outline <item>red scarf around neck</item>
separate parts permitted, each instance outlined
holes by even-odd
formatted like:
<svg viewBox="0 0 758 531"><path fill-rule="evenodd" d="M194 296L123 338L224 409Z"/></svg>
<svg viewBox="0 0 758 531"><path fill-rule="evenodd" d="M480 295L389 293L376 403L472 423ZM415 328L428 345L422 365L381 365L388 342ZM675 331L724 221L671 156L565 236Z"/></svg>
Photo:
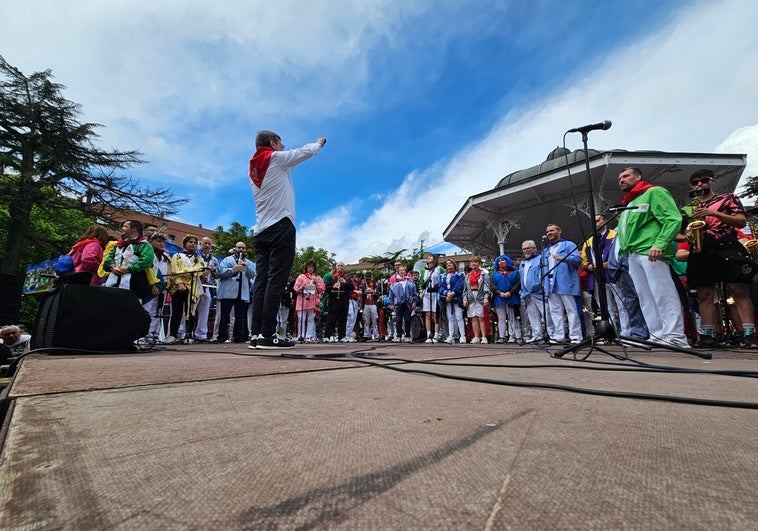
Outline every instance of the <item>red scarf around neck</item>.
<svg viewBox="0 0 758 531"><path fill-rule="evenodd" d="M651 183L641 180L630 190L630 191L626 193L621 202L621 204L625 206L634 199L649 189L653 187Z"/></svg>
<svg viewBox="0 0 758 531"><path fill-rule="evenodd" d="M141 236L138 236L138 237L132 240L122 238L118 240L116 246L119 247L125 247L129 245L130 244L136 244L146 240Z"/></svg>
<svg viewBox="0 0 758 531"><path fill-rule="evenodd" d="M478 290L480 277L481 277L482 271L481 269L475 269L477 270L472 269L469 275L469 282L472 290Z"/></svg>
<svg viewBox="0 0 758 531"><path fill-rule="evenodd" d="M256 152L249 162L249 176L255 187L260 188L270 163L270 157L275 150L272 148L267 146L263 146L258 148Z"/></svg>

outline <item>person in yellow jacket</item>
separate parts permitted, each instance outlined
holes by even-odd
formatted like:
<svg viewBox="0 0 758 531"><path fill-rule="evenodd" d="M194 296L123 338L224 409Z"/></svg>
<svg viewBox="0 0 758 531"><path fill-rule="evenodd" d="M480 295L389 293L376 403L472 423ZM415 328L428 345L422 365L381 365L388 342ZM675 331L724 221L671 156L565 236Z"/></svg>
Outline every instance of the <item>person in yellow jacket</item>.
<svg viewBox="0 0 758 531"><path fill-rule="evenodd" d="M169 331L170 335L164 339L164 343L169 344L179 342L178 334L183 317L186 315L185 331L189 337L193 331L197 303L202 293L202 287L199 276L203 268L203 261L197 253L198 237L192 234L188 234L182 239L183 250L174 254L171 258L170 266L171 274L168 279L167 286L168 290L171 295L171 315Z"/></svg>
<svg viewBox="0 0 758 531"><path fill-rule="evenodd" d="M118 242L118 240L114 238L107 242L103 252L103 257L97 271L98 276L101 280L108 276L109 273L104 269L105 261L109 255L111 251L116 245Z"/></svg>

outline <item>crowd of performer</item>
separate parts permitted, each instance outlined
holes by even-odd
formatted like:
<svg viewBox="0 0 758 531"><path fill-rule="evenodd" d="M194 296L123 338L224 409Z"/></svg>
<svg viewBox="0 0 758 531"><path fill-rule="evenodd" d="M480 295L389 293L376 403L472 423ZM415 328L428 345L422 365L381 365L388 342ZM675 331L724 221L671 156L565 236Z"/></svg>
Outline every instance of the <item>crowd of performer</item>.
<svg viewBox="0 0 758 531"><path fill-rule="evenodd" d="M757 348L750 288L757 267L743 244L747 238L740 230L748 219L740 200L733 194L714 194L714 178L710 170L699 170L689 178L696 206L679 210L668 189L645 182L639 168L626 168L617 178L624 197L616 231L610 227L613 216L606 213L596 215L597 253L591 237L579 243L563 239L561 227L553 223L535 230L535 239L523 241L519 257L502 254L486 264L474 255L463 272L452 259L440 264L436 255L426 255L424 267L412 271L399 259L388 278L374 278L369 274L348 274L340 261L329 272L317 272L315 262L309 261L300 274L291 278L282 295L277 333L302 342L335 341L377 341L442 343L535 342L575 344L592 335L603 303L612 326L622 337L656 342L682 348L728 346ZM170 344L181 341L249 342L251 317L256 310L250 303L256 267L246 255L246 244L240 241L223 258L212 254L212 240L188 234L183 238L181 251L169 256L165 248L166 236L155 227L131 220L122 223L120 240L108 242L105 230L95 225L71 250L76 272L92 272L92 283L133 290L153 318L147 339ZM164 305L171 307L167 330L163 328ZM704 221L693 236L691 221ZM210 308L215 308L215 319L209 324ZM728 298L735 304L720 304Z"/></svg>

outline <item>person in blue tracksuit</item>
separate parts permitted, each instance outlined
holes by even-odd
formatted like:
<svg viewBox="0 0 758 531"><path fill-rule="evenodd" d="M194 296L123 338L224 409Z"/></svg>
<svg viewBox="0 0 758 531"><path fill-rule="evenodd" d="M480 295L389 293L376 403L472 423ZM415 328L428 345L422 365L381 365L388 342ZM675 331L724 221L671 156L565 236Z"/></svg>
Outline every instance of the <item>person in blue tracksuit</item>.
<svg viewBox="0 0 758 531"><path fill-rule="evenodd" d="M520 306L520 278L519 271L515 269L513 260L507 255L500 255L494 259L492 278L492 299L494 308L498 318L498 338L495 343L504 343L506 334L506 324L510 342L518 342L521 346L523 342L520 325L515 316L515 309Z"/></svg>

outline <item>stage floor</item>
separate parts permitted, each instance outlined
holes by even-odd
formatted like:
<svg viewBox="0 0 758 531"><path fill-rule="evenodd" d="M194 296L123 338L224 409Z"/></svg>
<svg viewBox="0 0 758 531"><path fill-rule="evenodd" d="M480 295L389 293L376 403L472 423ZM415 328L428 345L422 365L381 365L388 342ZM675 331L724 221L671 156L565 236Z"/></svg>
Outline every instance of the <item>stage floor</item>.
<svg viewBox="0 0 758 531"><path fill-rule="evenodd" d="M553 358L537 346L352 343L301 345L285 353L303 358L284 358L278 352L250 351L245 344L171 346L157 352L116 355L46 356L34 354L24 359L9 390L0 467L0 529L162 528L179 529L512 529L580 528L585 529L755 529L758 518L758 392L755 377L650 370L594 351L586 362ZM758 352L714 351L712 361L665 350L627 349L634 361L681 369L758 372ZM349 357L360 349L368 358ZM620 346L608 350L622 355Z"/></svg>

